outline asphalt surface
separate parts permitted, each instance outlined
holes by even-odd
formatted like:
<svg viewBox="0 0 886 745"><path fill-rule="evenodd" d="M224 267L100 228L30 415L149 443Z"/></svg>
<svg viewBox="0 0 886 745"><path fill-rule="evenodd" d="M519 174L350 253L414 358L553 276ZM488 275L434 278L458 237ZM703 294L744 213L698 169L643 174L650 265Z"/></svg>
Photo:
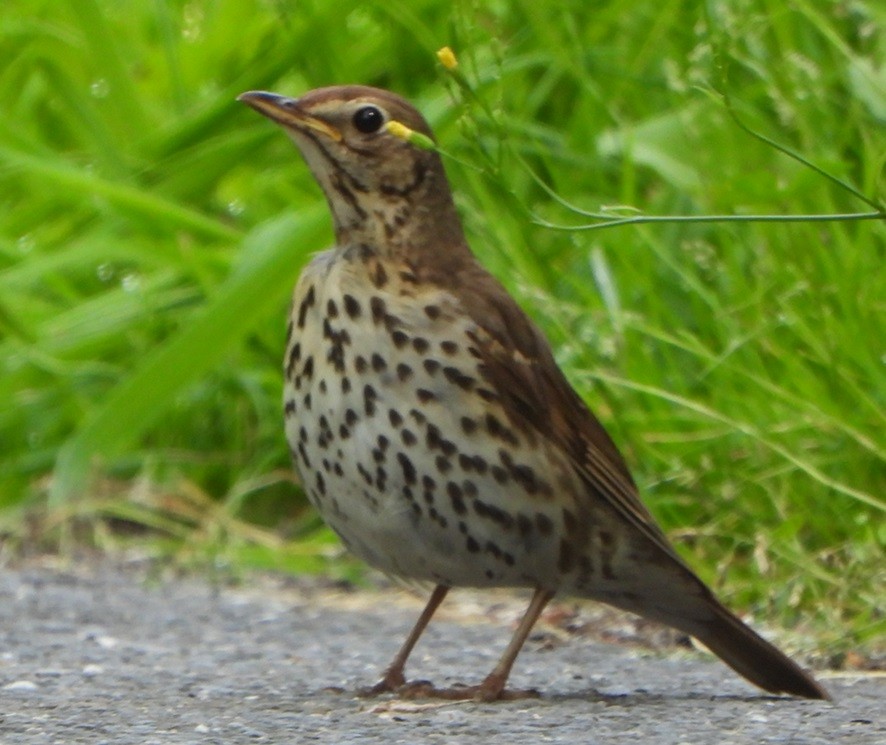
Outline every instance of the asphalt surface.
<svg viewBox="0 0 886 745"><path fill-rule="evenodd" d="M415 619L421 603L398 591L342 592L259 576L238 587L214 587L202 578L152 578L143 571L118 566L90 564L64 569L36 565L0 568L0 745L62 743L337 743L579 743L836 745L886 743L886 677L874 674L825 674L821 677L835 697L833 704L763 696L712 658L689 651L664 657L621 644L604 644L540 629L519 656L511 684L541 691L541 698L496 703L405 701L389 696L368 700L354 695L360 686L374 682ZM491 668L512 630L523 601L466 595L431 625L415 652L408 672L441 685L478 681Z"/></svg>

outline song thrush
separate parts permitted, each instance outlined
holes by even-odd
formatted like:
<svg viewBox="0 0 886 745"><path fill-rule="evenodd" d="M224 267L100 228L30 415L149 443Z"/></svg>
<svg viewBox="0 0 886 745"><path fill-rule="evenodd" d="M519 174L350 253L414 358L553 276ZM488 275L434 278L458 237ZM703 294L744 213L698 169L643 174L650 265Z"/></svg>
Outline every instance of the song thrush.
<svg viewBox="0 0 886 745"><path fill-rule="evenodd" d="M393 135L387 125L395 121L430 138L434 135L421 115L407 102L390 92L362 86L320 88L295 99L265 92L246 92L238 98L283 127L295 142L325 194L334 220L336 246L314 257L297 281L288 325L284 387L286 435L307 496L351 551L387 574L432 583L436 586L422 615L375 691L402 689L406 657L451 586L533 588L530 606L499 663L480 685L425 693L490 700L502 697L512 664L535 621L555 593L592 598L664 623L697 638L739 673L766 691L827 699L828 693L807 673L727 610L675 552L645 506L616 446L556 365L548 341L497 280L480 265L468 247L439 155Z"/></svg>

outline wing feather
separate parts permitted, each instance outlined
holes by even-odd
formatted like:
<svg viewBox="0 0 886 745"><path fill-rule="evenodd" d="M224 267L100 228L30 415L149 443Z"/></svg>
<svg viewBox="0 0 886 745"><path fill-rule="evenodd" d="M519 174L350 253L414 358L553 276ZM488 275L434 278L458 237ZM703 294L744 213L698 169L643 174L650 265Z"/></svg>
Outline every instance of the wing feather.
<svg viewBox="0 0 886 745"><path fill-rule="evenodd" d="M603 499L659 548L683 564L640 497L623 457L604 428L573 388L555 362L549 343L543 333L525 314L497 280L476 264L472 276L459 282L458 297L477 327L475 342L482 356L483 373L499 397L513 425L536 436L548 439L565 451L590 494Z"/></svg>

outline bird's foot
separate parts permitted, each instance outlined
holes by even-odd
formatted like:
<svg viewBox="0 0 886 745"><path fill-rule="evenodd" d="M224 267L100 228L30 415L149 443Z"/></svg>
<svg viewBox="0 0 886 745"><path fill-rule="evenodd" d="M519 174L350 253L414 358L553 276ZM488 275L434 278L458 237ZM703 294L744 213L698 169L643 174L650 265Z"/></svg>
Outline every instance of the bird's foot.
<svg viewBox="0 0 886 745"><path fill-rule="evenodd" d="M397 692L402 688L407 685L402 669L390 668L379 682L372 686L359 689L358 695L365 698L374 697L386 693ZM419 683L430 685L430 683L423 681L416 681Z"/></svg>
<svg viewBox="0 0 886 745"><path fill-rule="evenodd" d="M439 688L427 681L413 681L400 686L396 691L398 696L405 699L439 699L456 701L469 700L487 702L502 700L508 701L529 698L538 698L541 694L535 689L505 689L502 681L487 679L476 685L463 685L459 684L445 688Z"/></svg>

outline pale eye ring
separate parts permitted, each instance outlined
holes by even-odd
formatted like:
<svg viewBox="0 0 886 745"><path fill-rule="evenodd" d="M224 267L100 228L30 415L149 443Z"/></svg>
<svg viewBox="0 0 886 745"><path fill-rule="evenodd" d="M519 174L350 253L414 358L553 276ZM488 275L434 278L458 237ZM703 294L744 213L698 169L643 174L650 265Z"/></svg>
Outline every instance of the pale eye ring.
<svg viewBox="0 0 886 745"><path fill-rule="evenodd" d="M377 107L373 105L367 105L358 109L354 114L352 120L355 127L358 131L366 134L370 134L378 131L384 123L385 118L383 112Z"/></svg>

